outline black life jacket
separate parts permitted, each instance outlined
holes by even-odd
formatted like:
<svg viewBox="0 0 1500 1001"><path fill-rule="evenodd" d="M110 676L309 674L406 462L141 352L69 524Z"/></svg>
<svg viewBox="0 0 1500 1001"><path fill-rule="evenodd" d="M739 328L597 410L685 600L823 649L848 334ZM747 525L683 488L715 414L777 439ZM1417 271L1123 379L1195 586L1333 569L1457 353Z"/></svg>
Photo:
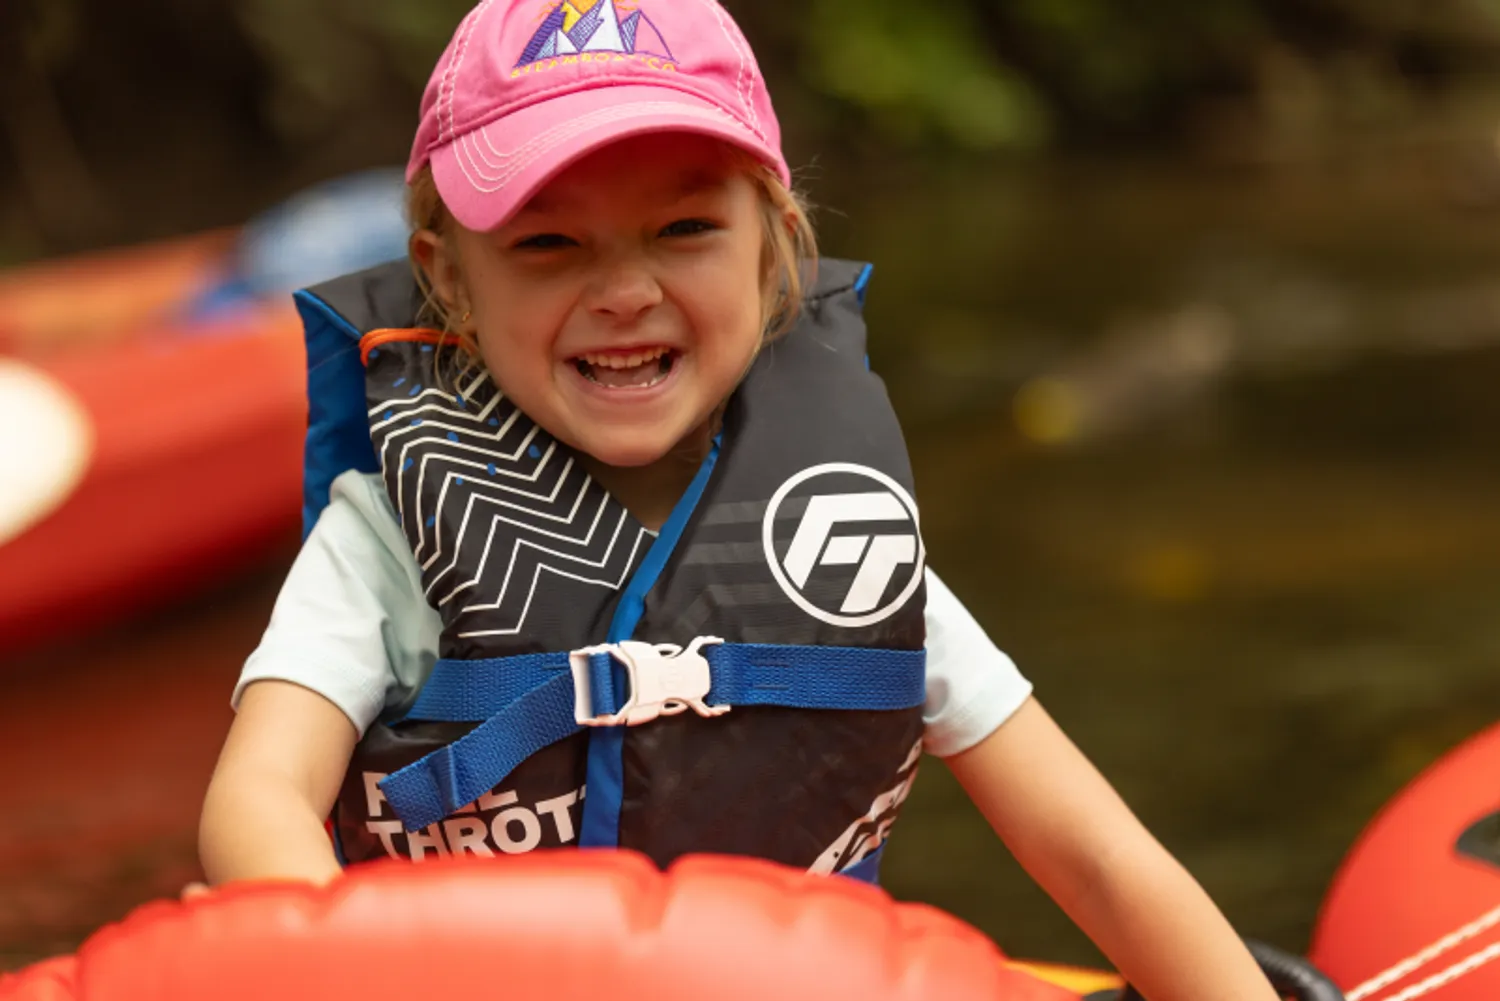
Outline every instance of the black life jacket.
<svg viewBox="0 0 1500 1001"><path fill-rule="evenodd" d="M914 779L921 745L925 630L924 556L904 441L880 380L867 370L862 304L870 267L825 260L794 329L765 348L726 409L714 451L660 533L651 533L582 470L573 454L503 398L489 378L417 326L419 295L405 263L380 266L297 294L308 340L310 409L304 515L309 531L336 476L350 469L381 473L442 624L439 662L406 717L375 723L358 744L334 812L335 839L348 862L380 857L512 853L573 844L633 847L663 865L690 851L747 854L806 868L873 879L888 831ZM578 725L614 714L641 725Z"/></svg>

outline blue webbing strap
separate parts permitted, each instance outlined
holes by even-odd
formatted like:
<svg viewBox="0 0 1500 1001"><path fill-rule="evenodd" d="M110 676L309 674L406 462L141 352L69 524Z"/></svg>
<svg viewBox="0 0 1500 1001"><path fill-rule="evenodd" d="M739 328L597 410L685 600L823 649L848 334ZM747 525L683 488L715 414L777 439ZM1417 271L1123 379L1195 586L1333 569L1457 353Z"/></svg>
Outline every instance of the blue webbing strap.
<svg viewBox="0 0 1500 1001"><path fill-rule="evenodd" d="M814 709L854 709L895 710L922 704L925 696L925 651L837 647L726 643L703 646L700 651L711 667L712 681L707 703L740 706L762 705ZM445 722L484 721L502 712L523 695L569 669L568 653L548 653L482 660L439 659L406 719ZM612 659L607 653L589 657L590 696L596 714L618 713L631 693L616 691Z"/></svg>
<svg viewBox="0 0 1500 1001"><path fill-rule="evenodd" d="M576 732L574 685L567 654L536 654L480 661L440 660L407 718L446 722L485 720L465 737L393 773L379 784L387 799L408 830L418 830L453 813L488 792L530 755ZM809 709L892 710L921 705L925 697L925 651L752 644L717 644L701 648L711 670L710 705L777 706ZM615 686L613 657L601 653L588 659L593 714L618 714L631 694Z"/></svg>
<svg viewBox="0 0 1500 1001"><path fill-rule="evenodd" d="M906 650L752 644L707 645L702 651L712 670L712 682L707 703L737 706L777 706L811 709L897 710L923 704L925 697L925 650Z"/></svg>
<svg viewBox="0 0 1500 1001"><path fill-rule="evenodd" d="M837 875L855 879L860 881L879 885L879 870L885 846L883 845L857 863L841 871Z"/></svg>
<svg viewBox="0 0 1500 1001"><path fill-rule="evenodd" d="M568 652L475 660L439 660L404 719L443 722L471 722L488 719L528 693L555 679L559 673L567 674L570 693L572 684Z"/></svg>
<svg viewBox="0 0 1500 1001"><path fill-rule="evenodd" d="M574 689L571 673L558 673L550 680L515 700L501 713L454 742L393 773L378 784L407 831L417 831L453 813L480 797L527 758L579 729L574 721Z"/></svg>

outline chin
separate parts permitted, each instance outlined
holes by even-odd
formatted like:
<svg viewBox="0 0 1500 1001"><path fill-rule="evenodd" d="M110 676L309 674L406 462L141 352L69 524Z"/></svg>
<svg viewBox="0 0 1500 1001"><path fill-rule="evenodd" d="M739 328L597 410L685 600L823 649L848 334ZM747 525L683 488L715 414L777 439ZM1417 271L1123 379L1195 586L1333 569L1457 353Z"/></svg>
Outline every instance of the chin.
<svg viewBox="0 0 1500 1001"><path fill-rule="evenodd" d="M631 468L648 466L664 458L672 449L672 442L628 441L593 442L585 451L595 460L605 465L620 468Z"/></svg>

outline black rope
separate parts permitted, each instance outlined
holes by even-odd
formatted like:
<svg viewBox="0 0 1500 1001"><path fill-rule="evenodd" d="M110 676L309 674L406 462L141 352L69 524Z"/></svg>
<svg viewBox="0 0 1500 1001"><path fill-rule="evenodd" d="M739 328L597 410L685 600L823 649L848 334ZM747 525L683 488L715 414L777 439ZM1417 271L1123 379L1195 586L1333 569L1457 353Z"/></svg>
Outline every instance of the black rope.
<svg viewBox="0 0 1500 1001"><path fill-rule="evenodd" d="M1300 1001L1346 1001L1344 994L1333 981L1306 960L1263 943L1247 940L1245 944L1267 978L1282 997ZM1128 985L1118 994L1118 1001L1146 1001L1133 985Z"/></svg>

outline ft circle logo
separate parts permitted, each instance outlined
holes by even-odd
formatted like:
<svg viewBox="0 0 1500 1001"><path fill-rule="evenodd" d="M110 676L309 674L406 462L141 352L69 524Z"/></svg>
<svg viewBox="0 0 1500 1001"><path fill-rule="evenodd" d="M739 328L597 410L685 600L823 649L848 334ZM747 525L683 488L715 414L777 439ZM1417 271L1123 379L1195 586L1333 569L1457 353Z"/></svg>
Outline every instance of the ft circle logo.
<svg viewBox="0 0 1500 1001"><path fill-rule="evenodd" d="M808 468L788 479L771 498L763 521L763 542L768 564L778 584L794 603L817 619L840 627L860 627L880 622L900 609L920 585L925 556L915 503L901 485L883 473L862 465L831 463ZM788 540L786 528L795 523Z"/></svg>

